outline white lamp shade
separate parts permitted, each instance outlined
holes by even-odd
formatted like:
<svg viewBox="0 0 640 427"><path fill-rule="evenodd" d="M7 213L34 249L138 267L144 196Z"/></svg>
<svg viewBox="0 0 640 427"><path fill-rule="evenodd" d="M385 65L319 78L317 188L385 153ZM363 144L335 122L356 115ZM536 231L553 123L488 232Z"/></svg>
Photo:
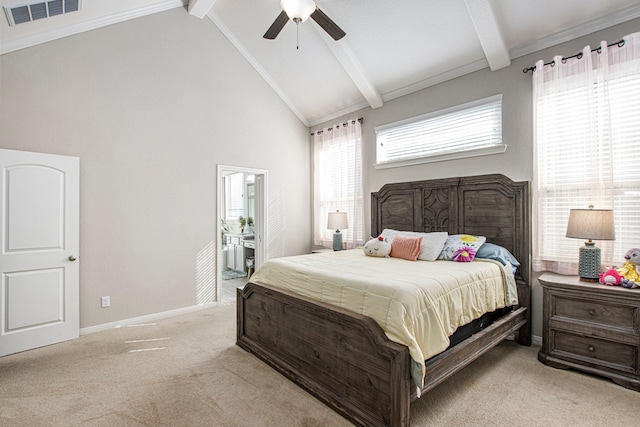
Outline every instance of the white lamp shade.
<svg viewBox="0 0 640 427"><path fill-rule="evenodd" d="M327 229L337 230L344 229L348 229L348 225L347 212L330 212L328 215Z"/></svg>
<svg viewBox="0 0 640 427"><path fill-rule="evenodd" d="M566 237L573 238L579 238L593 240L615 240L615 232L613 210L605 209L591 209L571 209L570 211L566 234Z"/></svg>
<svg viewBox="0 0 640 427"><path fill-rule="evenodd" d="M307 20L310 16L316 9L316 4L311 0L281 0L280 3L281 8L285 11L290 19L298 18L303 22Z"/></svg>

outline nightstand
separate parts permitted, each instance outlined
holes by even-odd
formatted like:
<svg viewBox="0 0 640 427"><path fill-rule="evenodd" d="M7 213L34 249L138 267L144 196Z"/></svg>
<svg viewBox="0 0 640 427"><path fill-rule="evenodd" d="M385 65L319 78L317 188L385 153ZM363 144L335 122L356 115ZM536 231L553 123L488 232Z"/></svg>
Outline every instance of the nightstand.
<svg viewBox="0 0 640 427"><path fill-rule="evenodd" d="M607 286L597 283L581 282L577 276L567 276L545 273L538 279L543 289L543 338L542 347L538 354L539 361L554 368L574 369L609 378L618 384L640 392L640 289L628 289L618 286Z"/></svg>

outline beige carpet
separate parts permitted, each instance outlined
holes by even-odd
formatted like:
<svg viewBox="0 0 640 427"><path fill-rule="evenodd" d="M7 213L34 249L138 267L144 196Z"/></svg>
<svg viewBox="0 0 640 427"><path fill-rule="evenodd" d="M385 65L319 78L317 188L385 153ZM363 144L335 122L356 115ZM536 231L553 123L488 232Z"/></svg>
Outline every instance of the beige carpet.
<svg viewBox="0 0 640 427"><path fill-rule="evenodd" d="M164 319L154 324L120 328L88 335L73 341L0 358L0 426L302 426L349 426L348 422L253 356L235 346L235 306L228 305ZM505 342L416 402L411 410L412 426L635 426L640 424L640 394L620 387L607 380L544 366L536 360L537 347L522 347L510 342Z"/></svg>

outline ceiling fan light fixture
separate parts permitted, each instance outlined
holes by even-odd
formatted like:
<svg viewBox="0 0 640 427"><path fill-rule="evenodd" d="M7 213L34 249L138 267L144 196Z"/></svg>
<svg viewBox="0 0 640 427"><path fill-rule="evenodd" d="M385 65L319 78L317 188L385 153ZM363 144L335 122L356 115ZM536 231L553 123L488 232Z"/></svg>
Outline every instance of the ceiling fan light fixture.
<svg viewBox="0 0 640 427"><path fill-rule="evenodd" d="M310 0L281 0L280 5L290 19L295 21L302 22L306 21L310 16L316 9L316 5L314 1Z"/></svg>

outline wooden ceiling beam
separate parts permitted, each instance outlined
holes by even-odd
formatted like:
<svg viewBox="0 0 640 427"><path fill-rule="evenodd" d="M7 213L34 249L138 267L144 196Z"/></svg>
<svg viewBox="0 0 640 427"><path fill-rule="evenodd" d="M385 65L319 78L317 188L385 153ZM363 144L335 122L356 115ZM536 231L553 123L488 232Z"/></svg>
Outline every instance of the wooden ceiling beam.
<svg viewBox="0 0 640 427"><path fill-rule="evenodd" d="M201 19L206 15L216 2L216 0L189 0L188 5L188 10L187 8L189 14Z"/></svg>
<svg viewBox="0 0 640 427"><path fill-rule="evenodd" d="M496 18L492 8L490 0L464 0L468 10L476 32L491 70L495 70L509 66L511 62L509 51L505 43Z"/></svg>
<svg viewBox="0 0 640 427"><path fill-rule="evenodd" d="M375 87L371 80L367 77L363 67L347 43L346 38L336 41L329 37L324 30L317 26L314 26L337 60L366 100L366 101L372 109L378 108L383 105L383 98Z"/></svg>

